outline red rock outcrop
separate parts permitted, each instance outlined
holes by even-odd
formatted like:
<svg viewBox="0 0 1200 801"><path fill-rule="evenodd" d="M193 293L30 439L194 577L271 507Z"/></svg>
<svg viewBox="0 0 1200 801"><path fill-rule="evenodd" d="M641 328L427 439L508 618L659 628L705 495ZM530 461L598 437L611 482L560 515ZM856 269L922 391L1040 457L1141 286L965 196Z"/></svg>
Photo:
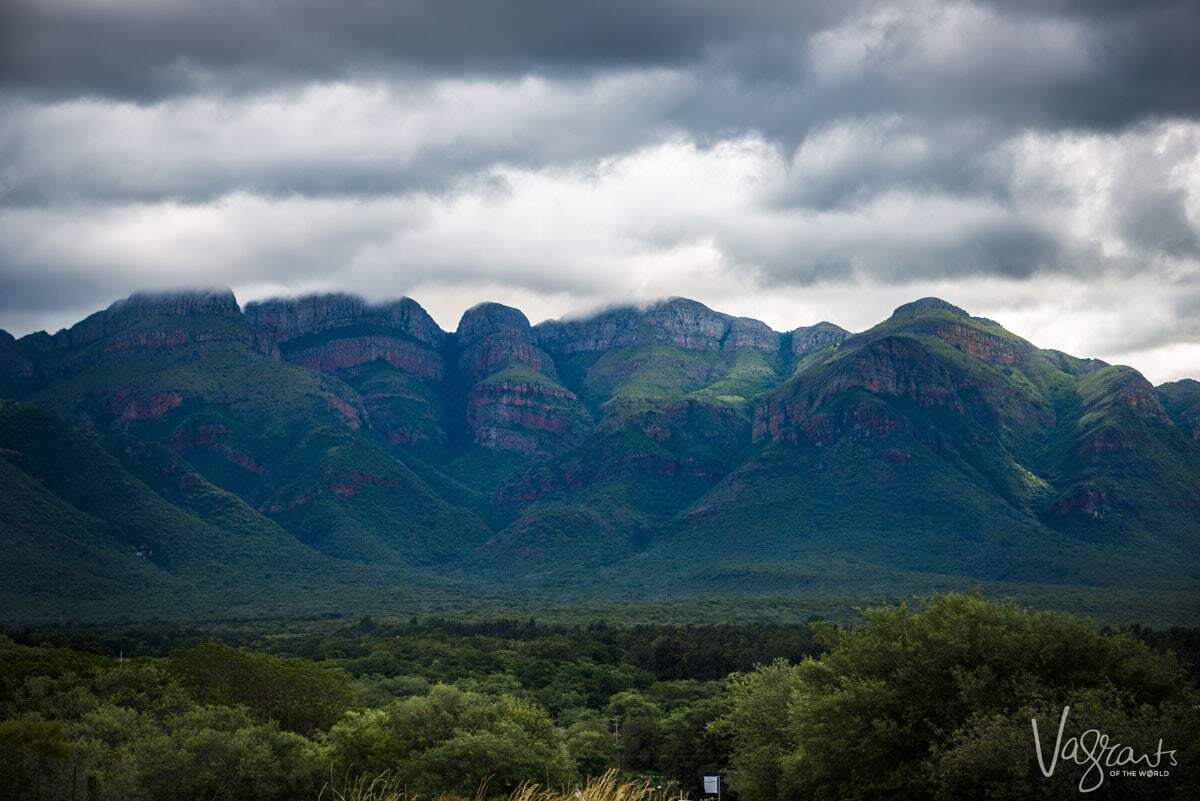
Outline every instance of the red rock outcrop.
<svg viewBox="0 0 1200 801"><path fill-rule="evenodd" d="M569 449L581 441L590 427L588 419L575 395L567 390L534 380L485 380L472 387L467 402L467 419L473 433L475 443L484 447L511 450L534 455L549 455Z"/></svg>
<svg viewBox="0 0 1200 801"><path fill-rule="evenodd" d="M330 484L330 490L336 495L343 497L352 497L359 494L364 487L374 487L393 490L403 489L404 485L400 482L395 480L367 474L360 471L350 470L332 480Z"/></svg>
<svg viewBox="0 0 1200 801"><path fill-rule="evenodd" d="M161 393L145 398L138 398L130 397L128 392L117 394L111 405L111 411L118 416L118 424L123 428L128 428L130 423L159 419L172 410L178 408L183 402L183 397L175 392Z"/></svg>
<svg viewBox="0 0 1200 801"><path fill-rule="evenodd" d="M53 337L55 346L76 348L111 337L129 329L141 321L152 318L219 317L241 320L241 311L230 289L164 293L136 293L128 298L114 303L105 310L91 315L65 331L61 331ZM170 326L163 327L170 331Z"/></svg>
<svg viewBox="0 0 1200 801"><path fill-rule="evenodd" d="M528 320L519 310L496 303L483 303L475 306L465 312L456 331L458 372L469 380L478 381L511 364L524 364L534 371L552 378L558 378L552 358L538 347Z"/></svg>
<svg viewBox="0 0 1200 801"><path fill-rule="evenodd" d="M328 294L247 304L245 315L250 323L267 334L279 346L286 360L329 373L338 373L378 361L386 362L397 369L434 381L441 381L446 371L442 351L446 336L419 304L407 297L391 303L374 305L352 295Z"/></svg>
<svg viewBox="0 0 1200 801"><path fill-rule="evenodd" d="M753 439L794 439L801 430L796 427L837 394L856 388L878 395L902 397L924 406L945 406L959 413L964 412L963 401L955 390L961 379L939 362L928 359L921 346L912 339L897 336L883 338L867 344L859 351L816 380L780 390L767 397L755 410Z"/></svg>
<svg viewBox="0 0 1200 801"><path fill-rule="evenodd" d="M934 334L952 346L969 355L992 364L1011 366L1025 362L1036 351L1031 344L1022 341L996 334L989 334L972 325L956 323L939 323L931 326Z"/></svg>
<svg viewBox="0 0 1200 801"><path fill-rule="evenodd" d="M247 304L245 317L277 343L285 360L337 376L361 393L364 415L354 411L345 415L352 428L368 423L394 445L410 445L422 442L442 442L446 439L442 410L436 400L440 395L440 384L447 378L446 335L418 303L407 298L384 304L370 304L360 298L342 294L328 294ZM405 377L382 380L372 372L382 364Z"/></svg>
<svg viewBox="0 0 1200 801"><path fill-rule="evenodd" d="M219 455L227 461L250 473L261 475L265 472L265 468L249 455L240 451L228 444L227 440L231 438L232 432L225 425L218 423L202 423L176 430L172 436L171 447L178 455L185 456L195 450L205 450Z"/></svg>
<svg viewBox="0 0 1200 801"><path fill-rule="evenodd" d="M383 335L371 335L333 340L315 347L290 350L287 355L288 360L306 367L328 373L336 373L382 360L395 368L432 381L441 381L444 377L444 361L438 352L416 343Z"/></svg>
<svg viewBox="0 0 1200 801"><path fill-rule="evenodd" d="M552 358L536 345L528 320L518 310L498 304L488 303L475 306L464 314L456 335L457 357L457 374L468 389L466 415L475 443L481 446L541 455L557 453L577 445L590 429L590 419L575 395L560 385Z"/></svg>
<svg viewBox="0 0 1200 801"><path fill-rule="evenodd" d="M1007 384L984 375L967 374L928 353L920 342L907 336L894 335L882 337L865 343L856 351L817 375L808 376L767 396L754 411L753 439L794 440L803 434L819 444L833 441L835 424L837 431L882 432L893 426L893 422L874 418L875 410L855 410L817 423L810 418L836 396L857 388L876 396L901 398L924 407L944 407L957 414L974 413L1022 420L1029 424L1047 425L1053 422L1053 411L1032 401Z"/></svg>
<svg viewBox="0 0 1200 801"><path fill-rule="evenodd" d="M890 320L916 319L906 323L905 330L912 334L923 334L935 336L961 351L991 364L1009 366L1024 363L1037 350L1031 344L1006 332L997 323L983 318L973 317L963 310L938 298L925 298L897 307Z"/></svg>
<svg viewBox="0 0 1200 801"><path fill-rule="evenodd" d="M1067 497L1059 501L1052 507L1052 511L1058 514L1067 515L1074 513L1081 514L1094 519L1103 518L1111 512L1113 505L1113 500L1106 491L1087 488L1081 488Z"/></svg>

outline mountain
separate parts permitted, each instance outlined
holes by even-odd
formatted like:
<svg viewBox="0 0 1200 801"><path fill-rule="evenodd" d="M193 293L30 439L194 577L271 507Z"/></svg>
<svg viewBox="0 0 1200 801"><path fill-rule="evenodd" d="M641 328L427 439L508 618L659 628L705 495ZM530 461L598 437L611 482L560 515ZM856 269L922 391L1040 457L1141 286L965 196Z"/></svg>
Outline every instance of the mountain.
<svg viewBox="0 0 1200 801"><path fill-rule="evenodd" d="M447 333L411 298L377 305L343 294L239 304L229 290L133 295L59 333L0 339L0 472L4 472L0 541L14 557L4 600L8 619L111 619L153 607L161 616L296 614L465 603L636 601L768 597L847 599L981 584L1038 603L1126 617L1194 621L1200 596L1200 384L1190 380L1154 387L1134 370L1038 348L994 323L932 297L913 302L857 335L826 322L785 332L681 298L534 325L517 308L479 303Z"/></svg>
<svg viewBox="0 0 1200 801"><path fill-rule="evenodd" d="M294 609L294 595L328 596L331 583L352 594L360 584L378 591L395 583L398 577L323 557L235 495L212 485L174 452L119 432L101 435L72 428L32 404L0 400L0 469L4 490L0 494L0 512L6 557L6 580L0 595L5 610L19 610L31 619L70 620L77 612L84 619L143 621L163 617L243 617Z"/></svg>

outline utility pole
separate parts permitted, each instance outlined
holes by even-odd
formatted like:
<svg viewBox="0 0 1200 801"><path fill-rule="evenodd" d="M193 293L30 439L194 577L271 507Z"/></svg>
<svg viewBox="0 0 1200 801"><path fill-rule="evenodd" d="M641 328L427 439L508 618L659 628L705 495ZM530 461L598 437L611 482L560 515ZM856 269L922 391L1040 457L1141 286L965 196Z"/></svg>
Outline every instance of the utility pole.
<svg viewBox="0 0 1200 801"><path fill-rule="evenodd" d="M614 743L617 750L618 770L623 769L623 753L620 744L620 716L615 715L611 719Z"/></svg>

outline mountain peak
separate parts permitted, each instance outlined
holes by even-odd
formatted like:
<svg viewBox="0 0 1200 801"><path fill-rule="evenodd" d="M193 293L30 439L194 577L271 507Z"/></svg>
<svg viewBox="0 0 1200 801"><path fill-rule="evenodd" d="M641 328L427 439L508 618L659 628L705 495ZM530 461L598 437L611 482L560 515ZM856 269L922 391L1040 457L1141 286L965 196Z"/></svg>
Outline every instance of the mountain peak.
<svg viewBox="0 0 1200 801"><path fill-rule="evenodd" d="M282 343L302 336L358 326L372 326L384 329L394 329L427 344L436 345L442 341L445 333L418 303L407 297L376 304L368 302L360 296L342 293L308 294L294 298L278 298L246 304L245 316L252 324L269 332L276 341Z"/></svg>
<svg viewBox="0 0 1200 801"><path fill-rule="evenodd" d="M689 350L721 351L748 348L773 353L779 349L779 334L764 323L750 318L736 317L716 311L697 301L681 297L671 297L645 306L621 306L609 308L587 317L542 322L535 329L539 342L551 352L560 353L594 352L610 348L654 344L664 344Z"/></svg>
<svg viewBox="0 0 1200 801"><path fill-rule="evenodd" d="M241 318L241 310L233 293L228 287L158 292L138 292L111 304L107 309L93 314L64 331L53 336L54 342L75 347L110 336L148 318L157 317L215 316L231 318Z"/></svg>
<svg viewBox="0 0 1200 801"><path fill-rule="evenodd" d="M460 344L468 344L493 334L509 334L532 340L531 326L525 314L518 309L495 302L484 302L475 305L465 312L460 320L457 331Z"/></svg>
<svg viewBox="0 0 1200 801"><path fill-rule="evenodd" d="M929 296L901 305L894 310L892 317L922 313L928 311L946 311L964 317L970 317L970 314L963 309L940 298Z"/></svg>
<svg viewBox="0 0 1200 801"><path fill-rule="evenodd" d="M213 287L154 292L135 292L125 299L114 302L106 311L110 315L115 313L128 314L140 317L153 315L180 316L195 314L215 314L223 316L239 316L240 309L233 291L227 287Z"/></svg>
<svg viewBox="0 0 1200 801"><path fill-rule="evenodd" d="M827 321L822 321L810 326L805 326L795 329L787 334L791 341L790 348L793 358L800 358L812 352L828 346L840 343L851 336L850 332L843 328Z"/></svg>
<svg viewBox="0 0 1200 801"><path fill-rule="evenodd" d="M817 331L837 333L848 336L850 332L842 327L829 321L821 321L809 326L803 326L793 330L796 332L812 332Z"/></svg>
<svg viewBox="0 0 1200 801"><path fill-rule="evenodd" d="M698 301L688 298L680 296L672 296L653 303L647 307L648 310L652 309L675 308L700 312L716 313L708 306Z"/></svg>

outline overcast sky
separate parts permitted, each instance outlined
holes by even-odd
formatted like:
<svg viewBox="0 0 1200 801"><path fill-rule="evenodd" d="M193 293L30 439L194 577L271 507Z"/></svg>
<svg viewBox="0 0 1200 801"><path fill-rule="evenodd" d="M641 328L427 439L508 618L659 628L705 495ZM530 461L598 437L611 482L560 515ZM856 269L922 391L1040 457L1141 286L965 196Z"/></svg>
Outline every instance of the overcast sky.
<svg viewBox="0 0 1200 801"><path fill-rule="evenodd" d="M679 294L786 329L827 319L859 331L910 299L934 293L1046 346L1135 366L1156 382L1200 373L1200 2L1098 1L828 3L671 1L417 3L211 0L3 0L0 4L0 326L16 334L61 327L135 290L228 284L241 300L337 289L380 300L409 294L452 331L462 310L484 299L515 304L536 320Z"/></svg>

